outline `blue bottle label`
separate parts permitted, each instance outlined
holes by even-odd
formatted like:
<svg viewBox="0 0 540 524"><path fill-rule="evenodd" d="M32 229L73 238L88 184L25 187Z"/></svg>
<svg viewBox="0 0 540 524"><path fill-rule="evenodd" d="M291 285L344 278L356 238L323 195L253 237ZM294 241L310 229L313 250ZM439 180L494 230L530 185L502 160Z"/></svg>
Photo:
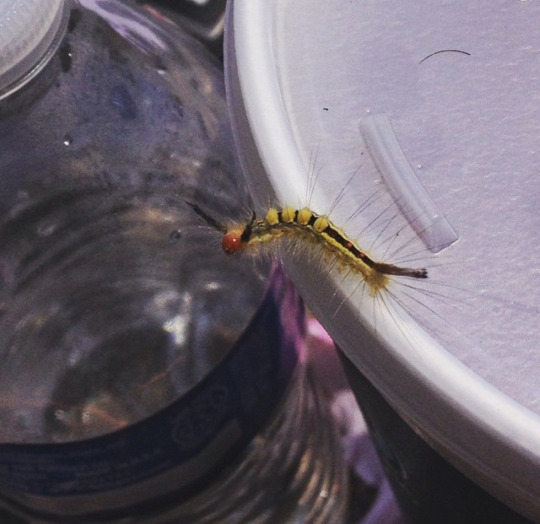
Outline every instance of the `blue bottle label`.
<svg viewBox="0 0 540 524"><path fill-rule="evenodd" d="M287 387L303 347L303 310L301 301L289 282L278 268L273 273L268 291L251 323L224 360L192 390L172 404L147 419L117 432L84 441L56 444L0 444L0 497L12 504L25 506L26 511L38 515L54 515L58 522L96 506L95 497L99 497L100 511L94 516L104 518L127 506L137 510L173 498L177 501L203 485L244 448L268 420Z"/></svg>

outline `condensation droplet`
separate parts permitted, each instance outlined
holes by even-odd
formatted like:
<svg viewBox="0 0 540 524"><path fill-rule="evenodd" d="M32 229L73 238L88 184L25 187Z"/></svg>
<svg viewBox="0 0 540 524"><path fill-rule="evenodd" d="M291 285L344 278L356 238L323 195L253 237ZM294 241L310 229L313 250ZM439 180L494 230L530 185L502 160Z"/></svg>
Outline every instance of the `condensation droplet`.
<svg viewBox="0 0 540 524"><path fill-rule="evenodd" d="M170 244L174 244L178 242L181 239L182 235L182 231L179 229L172 231L169 236L169 242Z"/></svg>
<svg viewBox="0 0 540 524"><path fill-rule="evenodd" d="M47 237L53 234L57 228L58 224L54 222L46 221L44 221L37 226L36 231L37 235L41 237Z"/></svg>

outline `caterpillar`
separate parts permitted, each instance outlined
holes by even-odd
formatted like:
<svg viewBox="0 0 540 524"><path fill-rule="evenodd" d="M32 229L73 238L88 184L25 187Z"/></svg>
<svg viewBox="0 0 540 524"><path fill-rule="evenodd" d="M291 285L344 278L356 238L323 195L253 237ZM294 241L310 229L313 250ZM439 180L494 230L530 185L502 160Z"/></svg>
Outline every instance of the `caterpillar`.
<svg viewBox="0 0 540 524"><path fill-rule="evenodd" d="M368 286L371 297L387 288L391 276L400 276L418 279L424 279L428 277L427 269L402 267L393 264L375 261L325 215L318 214L307 207L300 209L287 206L282 209L271 207L263 219L258 219L254 211L249 221L225 226L206 213L196 204L187 202L206 223L223 234L222 248L225 253L230 255L248 250L260 244L274 241L284 237L295 237L314 242L321 246L328 257L333 257L339 266L360 274Z"/></svg>

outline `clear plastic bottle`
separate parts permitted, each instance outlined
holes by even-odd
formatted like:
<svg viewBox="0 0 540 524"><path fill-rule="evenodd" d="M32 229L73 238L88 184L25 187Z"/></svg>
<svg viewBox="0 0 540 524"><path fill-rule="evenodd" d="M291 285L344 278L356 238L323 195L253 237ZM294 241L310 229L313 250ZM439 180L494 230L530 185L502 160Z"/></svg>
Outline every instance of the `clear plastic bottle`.
<svg viewBox="0 0 540 524"><path fill-rule="evenodd" d="M301 302L278 268L268 280L268 269L221 255L216 232L204 227L185 201L196 202L220 219L249 209L249 196L239 175L226 113L221 72L202 47L172 25L153 20L123 0L56 1L47 3L42 16L30 13L29 21L41 20L35 41L3 40L0 85L0 501L28 522L301 522L342 523L347 502L347 475L326 402L306 373ZM27 1L0 6L0 27L18 26L21 4L31 9L45 3Z"/></svg>

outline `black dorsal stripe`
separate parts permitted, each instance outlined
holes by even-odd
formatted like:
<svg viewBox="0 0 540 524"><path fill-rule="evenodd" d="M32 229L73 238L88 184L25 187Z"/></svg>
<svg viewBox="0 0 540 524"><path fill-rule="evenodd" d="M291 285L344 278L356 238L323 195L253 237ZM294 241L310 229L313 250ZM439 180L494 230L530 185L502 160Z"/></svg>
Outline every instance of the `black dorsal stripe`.
<svg viewBox="0 0 540 524"><path fill-rule="evenodd" d="M352 254L355 258L359 259L369 267L373 268L375 263L363 252L357 248L355 244L341 234L341 232L335 228L329 223L329 225L322 232L335 241L347 251Z"/></svg>
<svg viewBox="0 0 540 524"><path fill-rule="evenodd" d="M315 234L323 234L335 241L338 245L355 258L369 267L382 274L402 276L417 278L427 278L427 270L423 268L419 269L408 268L404 268L387 263L375 262L356 246L354 242L350 240L339 231L326 217L322 217L311 211L311 215L306 225L298 223L299 210L295 209L293 219L291 222L283 220L283 210L277 212L278 224L289 225L294 224L299 227L308 227L312 229ZM252 228L254 221L254 216L251 223L247 225L242 235L242 242L250 240L252 232ZM328 224L325 229L319 232L315 230L315 223L320 218L324 218Z"/></svg>

